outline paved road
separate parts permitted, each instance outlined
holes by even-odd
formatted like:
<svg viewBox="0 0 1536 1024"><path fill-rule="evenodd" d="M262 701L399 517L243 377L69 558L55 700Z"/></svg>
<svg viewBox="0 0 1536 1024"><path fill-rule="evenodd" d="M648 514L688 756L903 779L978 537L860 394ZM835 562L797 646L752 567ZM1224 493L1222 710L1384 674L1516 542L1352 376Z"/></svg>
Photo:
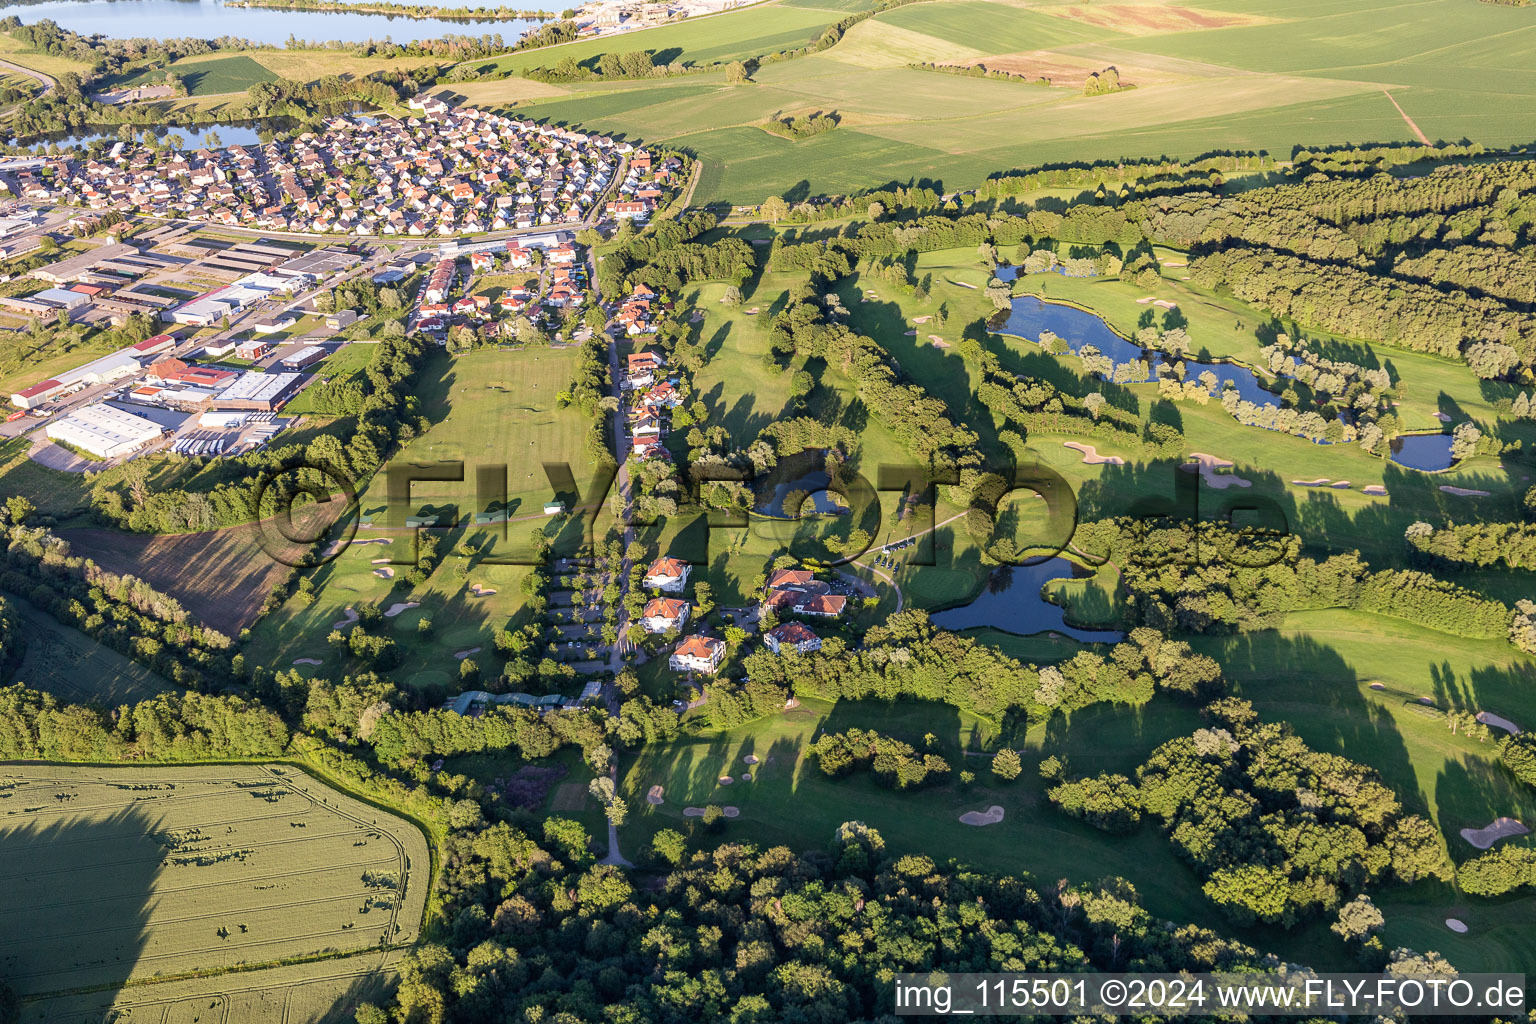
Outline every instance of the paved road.
<svg viewBox="0 0 1536 1024"><path fill-rule="evenodd" d="M0 60L0 67L34 79L42 85L42 90L37 94L37 98L45 95L58 85L56 79L41 72L6 60ZM22 104L18 103L0 112L0 118L7 118Z"/></svg>
<svg viewBox="0 0 1536 1024"><path fill-rule="evenodd" d="M892 586L896 593L897 601L897 612L901 611L904 606L904 596L901 589L892 576L863 561L856 560L849 564L858 566L883 579ZM932 526L902 539L903 541L923 536L964 517L966 513L962 512Z"/></svg>

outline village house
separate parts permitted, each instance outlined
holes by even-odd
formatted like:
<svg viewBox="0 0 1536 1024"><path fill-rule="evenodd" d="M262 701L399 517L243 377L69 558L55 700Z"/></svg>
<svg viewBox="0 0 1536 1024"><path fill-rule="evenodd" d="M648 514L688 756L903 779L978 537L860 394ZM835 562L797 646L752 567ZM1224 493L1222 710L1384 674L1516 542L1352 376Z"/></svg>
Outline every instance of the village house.
<svg viewBox="0 0 1536 1024"><path fill-rule="evenodd" d="M646 633L659 634L674 629L681 629L690 616L691 608L687 600L658 597L648 601L639 622Z"/></svg>
<svg viewBox="0 0 1536 1024"><path fill-rule="evenodd" d="M669 667L675 672L696 672L704 674L715 674L726 653L726 643L722 640L696 634L687 638L677 645L669 657Z"/></svg>
<svg viewBox="0 0 1536 1024"><path fill-rule="evenodd" d="M785 649L790 649L802 654L821 649L821 638L808 627L798 622L789 622L781 624L763 635L764 644L774 655L782 655Z"/></svg>
<svg viewBox="0 0 1536 1024"><path fill-rule="evenodd" d="M665 557L657 560L651 564L644 579L644 584L647 588L672 593L681 593L684 589L692 567L680 559Z"/></svg>

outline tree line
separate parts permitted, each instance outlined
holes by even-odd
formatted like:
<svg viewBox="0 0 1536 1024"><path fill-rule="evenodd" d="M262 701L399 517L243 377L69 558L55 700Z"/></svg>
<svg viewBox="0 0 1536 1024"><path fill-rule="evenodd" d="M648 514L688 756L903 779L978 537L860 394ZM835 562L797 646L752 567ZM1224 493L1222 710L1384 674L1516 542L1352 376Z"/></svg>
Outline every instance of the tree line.
<svg viewBox="0 0 1536 1024"><path fill-rule="evenodd" d="M176 487L155 491L148 478L150 462L135 459L120 476L99 478L92 490L92 507L99 516L117 527L137 532L185 532L234 525L279 513L294 498L303 479L328 490L336 486L335 478L306 469L290 478L285 468L296 465L330 467L337 475L358 483L378 469L396 446L427 427L411 382L438 348L418 334L407 338L380 337L358 383L365 395L354 419L335 423L334 429L304 446L289 444L220 460L212 472L196 474L197 488Z"/></svg>
<svg viewBox="0 0 1536 1024"><path fill-rule="evenodd" d="M228 637L191 619L180 603L135 577L109 573L87 559L70 554L68 544L44 528L0 520L0 590L22 598L59 621L77 629L98 642L182 686L201 690L231 680L239 664ZM0 654L24 645L25 635L13 622L0 646Z"/></svg>
<svg viewBox="0 0 1536 1024"><path fill-rule="evenodd" d="M1349 608L1401 618L1450 635L1482 639L1507 637L1512 611L1502 603L1419 570L1372 570L1357 552L1336 554L1321 560L1302 556L1300 538L1210 522L1193 523L1102 520L1079 525L1077 542L1084 550L1113 553L1122 569L1122 585L1132 599L1127 603L1135 622L1169 632L1198 633L1242 632L1276 627L1288 612L1306 609Z"/></svg>

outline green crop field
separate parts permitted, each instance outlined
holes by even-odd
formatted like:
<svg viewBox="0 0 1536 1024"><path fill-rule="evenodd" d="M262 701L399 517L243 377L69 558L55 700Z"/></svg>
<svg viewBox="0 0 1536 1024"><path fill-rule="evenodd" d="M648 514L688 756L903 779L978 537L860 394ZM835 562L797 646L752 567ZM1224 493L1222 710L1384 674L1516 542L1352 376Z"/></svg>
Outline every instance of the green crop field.
<svg viewBox="0 0 1536 1024"><path fill-rule="evenodd" d="M171 689L169 682L153 672L14 596L6 599L17 611L25 628L26 650L12 680L52 694L62 702L98 703L110 707L146 700Z"/></svg>
<svg viewBox="0 0 1536 1024"><path fill-rule="evenodd" d="M427 896L429 855L425 836L412 825L319 784L297 769L279 765L118 768L42 766L0 766L0 868L9 894L0 909L0 951L10 985L26 999L94 990L98 999L133 981L135 998L164 998L153 980L196 972L211 975L239 969L232 979L206 980L194 990L202 999L271 988L273 982L254 968L289 958L321 958L411 944L420 930ZM377 952L365 959L344 959L325 969L294 972L277 980L276 996L294 982L352 976L358 981L381 963ZM180 1004L189 994L171 991Z"/></svg>
<svg viewBox="0 0 1536 1024"><path fill-rule="evenodd" d="M935 0L889 10L854 26L836 46L815 55L761 66L750 85L731 86L718 74L656 81L570 85L557 97L530 96L516 81L467 86L477 104L517 104L520 112L689 149L707 161L696 202L750 202L800 188L812 194L833 193L895 181L937 181L949 188L971 187L995 171L1056 161L1261 149L1286 157L1296 144L1413 140L1417 135L1505 145L1536 138L1528 11L1461 0L1429 0L1410 9L1369 0L1276 9L1242 0L1225 0L1201 9L1117 4L1097 9L1060 1L1028 8L999 0ZM584 60L608 50L646 48L691 63L769 53L818 34L814 9L779 3L624 35L621 43L598 39L498 59L503 67L551 65L567 53ZM965 78L908 67L923 62L989 64L1076 82L1087 71L1114 65L1135 90L1086 98L1078 88ZM772 115L835 110L843 121L837 130L800 142L776 139L753 127Z"/></svg>
<svg viewBox="0 0 1536 1024"><path fill-rule="evenodd" d="M178 64L172 69L185 80L190 94L195 97L241 92L258 83L277 81L279 76L248 55L236 55ZM145 71L128 77L116 84L127 86L160 84L164 79L164 69Z"/></svg>

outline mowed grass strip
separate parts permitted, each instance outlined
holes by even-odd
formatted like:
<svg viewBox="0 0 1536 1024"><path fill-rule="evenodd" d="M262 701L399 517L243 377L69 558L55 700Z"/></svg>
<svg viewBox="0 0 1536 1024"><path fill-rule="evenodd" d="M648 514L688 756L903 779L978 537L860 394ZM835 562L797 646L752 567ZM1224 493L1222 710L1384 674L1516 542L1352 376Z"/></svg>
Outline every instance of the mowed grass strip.
<svg viewBox="0 0 1536 1024"><path fill-rule="evenodd" d="M24 996L119 984L130 979L249 966L289 958L411 943L418 933L425 905L429 856L426 839L415 826L321 785L295 768L278 765L84 768L61 766L10 766L0 770L6 813L0 825L0 870L9 896L0 907L0 957L7 962L7 982Z"/></svg>

